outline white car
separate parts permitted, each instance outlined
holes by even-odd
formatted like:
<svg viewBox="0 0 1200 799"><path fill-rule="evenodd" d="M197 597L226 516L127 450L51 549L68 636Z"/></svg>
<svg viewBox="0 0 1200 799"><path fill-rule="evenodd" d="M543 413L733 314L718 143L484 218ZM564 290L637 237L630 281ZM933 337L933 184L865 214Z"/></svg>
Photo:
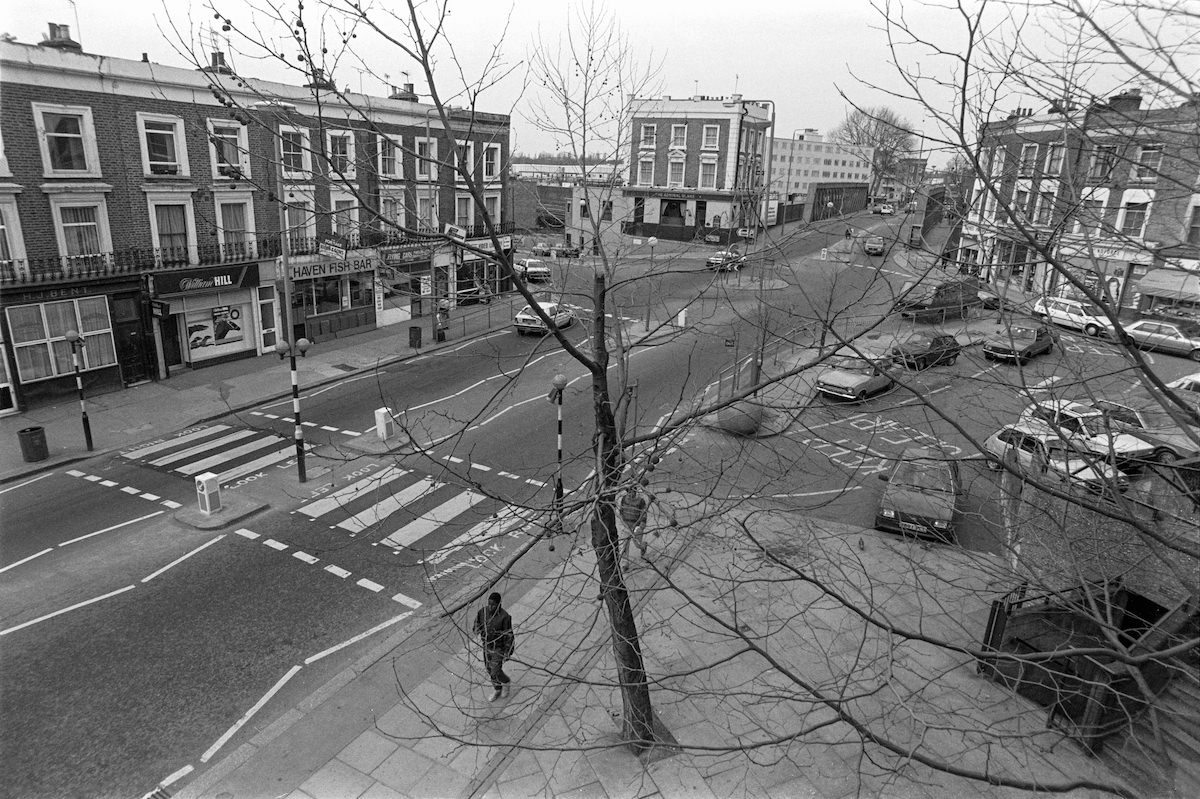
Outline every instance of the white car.
<svg viewBox="0 0 1200 799"><path fill-rule="evenodd" d="M1093 338L1099 336L1114 337L1114 327L1099 307L1085 300L1055 297L1041 297L1033 304L1032 313L1036 318L1080 331Z"/></svg>
<svg viewBox="0 0 1200 799"><path fill-rule="evenodd" d="M1190 405L1200 415L1200 373L1195 373L1177 379L1166 384L1167 387L1175 391L1176 395L1185 403Z"/></svg>
<svg viewBox="0 0 1200 799"><path fill-rule="evenodd" d="M545 335L550 331L545 323L530 306L526 305L514 318L514 325L519 335L531 334L538 335ZM539 306L546 316L552 320L558 329L569 327L575 322L575 316L572 310L562 305L551 302L538 302Z"/></svg>
<svg viewBox="0 0 1200 799"><path fill-rule="evenodd" d="M551 280L551 270L549 265L544 261L538 259L526 258L515 262L513 268L516 275L529 282L544 282Z"/></svg>
<svg viewBox="0 0 1200 799"><path fill-rule="evenodd" d="M752 227L741 227L736 230L736 236L740 238L751 240L755 238L757 230Z"/></svg>
<svg viewBox="0 0 1200 799"><path fill-rule="evenodd" d="M1180 458L1200 456L1200 429L1177 423L1158 402L1143 397L1127 396L1117 401L1102 399L1091 400L1086 403L1103 414L1105 422L1118 430L1131 433L1156 446L1155 460L1166 464Z"/></svg>
<svg viewBox="0 0 1200 799"><path fill-rule="evenodd" d="M723 250L715 253L707 259L707 265L709 269L713 269L717 271L738 271L744 263L745 256L733 250Z"/></svg>
<svg viewBox="0 0 1200 799"><path fill-rule="evenodd" d="M1159 455L1158 448L1152 443L1136 435L1121 431L1115 424L1110 424L1101 410L1083 403L1051 399L1036 402L1023 409L1018 421L1031 425L1040 425L1045 429L1073 442L1078 449L1092 453L1098 458L1105 460L1113 459L1118 466L1128 465L1135 466L1156 459Z"/></svg>
<svg viewBox="0 0 1200 799"><path fill-rule="evenodd" d="M1129 478L1110 464L1038 423L1018 423L1004 426L984 442L983 449L996 459L988 463L991 469L1000 469L1002 462L1026 476L1050 475L1064 481L1079 484L1096 493L1107 494L1127 488L1130 483Z"/></svg>
<svg viewBox="0 0 1200 799"><path fill-rule="evenodd" d="M882 215L891 215L895 213L895 210L893 204L884 204L879 207L879 213Z"/></svg>

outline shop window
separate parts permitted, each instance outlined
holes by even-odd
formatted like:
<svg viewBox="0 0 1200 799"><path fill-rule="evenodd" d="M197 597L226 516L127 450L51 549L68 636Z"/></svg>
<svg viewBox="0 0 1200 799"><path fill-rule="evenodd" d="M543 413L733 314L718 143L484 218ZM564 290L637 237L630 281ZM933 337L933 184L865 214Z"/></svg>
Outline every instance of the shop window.
<svg viewBox="0 0 1200 799"><path fill-rule="evenodd" d="M210 155L213 166L213 177L217 179L245 179L250 177L250 168L247 127L236 122L210 119L208 122L209 130Z"/></svg>
<svg viewBox="0 0 1200 799"><path fill-rule="evenodd" d="M186 176L190 174L182 119L172 116L138 113L137 117L141 136L143 167L145 175L166 176L172 175Z"/></svg>
<svg viewBox="0 0 1200 799"><path fill-rule="evenodd" d="M25 383L67 375L74 372L70 342L65 338L68 331L77 331L84 341L80 353L80 369L86 371L116 364L115 351L106 297L100 296L40 304L17 306L7 308L7 317L20 381Z"/></svg>
<svg viewBox="0 0 1200 799"><path fill-rule="evenodd" d="M352 273L347 279L349 302L350 308L374 307L374 275L370 272Z"/></svg>
<svg viewBox="0 0 1200 799"><path fill-rule="evenodd" d="M32 105L45 177L100 177L101 173L91 108L79 106L63 106L34 103Z"/></svg>

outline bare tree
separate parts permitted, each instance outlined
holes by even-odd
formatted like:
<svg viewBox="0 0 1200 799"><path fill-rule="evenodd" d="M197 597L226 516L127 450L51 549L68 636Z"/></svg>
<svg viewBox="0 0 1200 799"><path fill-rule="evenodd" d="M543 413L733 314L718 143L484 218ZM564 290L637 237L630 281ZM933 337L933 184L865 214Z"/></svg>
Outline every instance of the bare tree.
<svg viewBox="0 0 1200 799"><path fill-rule="evenodd" d="M870 196L875 196L883 179L896 173L903 157L913 149L912 125L893 110L885 106L854 108L831 133L831 138L851 152L858 153L865 161L869 150L872 170Z"/></svg>

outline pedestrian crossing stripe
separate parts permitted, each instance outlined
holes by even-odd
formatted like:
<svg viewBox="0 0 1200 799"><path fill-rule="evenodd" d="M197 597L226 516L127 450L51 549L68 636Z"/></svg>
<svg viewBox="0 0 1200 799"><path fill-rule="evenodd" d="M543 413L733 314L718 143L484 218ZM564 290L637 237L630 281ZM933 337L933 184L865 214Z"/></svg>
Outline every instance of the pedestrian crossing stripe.
<svg viewBox="0 0 1200 799"><path fill-rule="evenodd" d="M148 465L160 468L169 468L176 473L191 477L206 471L216 471L219 484L224 485L293 457L295 446L275 433L245 428L234 430L227 425L217 424L168 440L160 441L122 453L122 457L131 460L149 459ZM235 465L236 460L253 455L259 455L248 462ZM236 446L228 446L242 441ZM226 464L229 468L221 470Z"/></svg>
<svg viewBox="0 0 1200 799"><path fill-rule="evenodd" d="M481 545L508 532L524 521L518 514L517 508L506 507L490 518L472 527L449 542L422 562L431 566L439 564L465 547Z"/></svg>
<svg viewBox="0 0 1200 799"><path fill-rule="evenodd" d="M199 474L228 461L274 445L278 447L278 440L272 437L271 439L257 439L253 441L177 468L173 471L189 476Z"/></svg>
<svg viewBox="0 0 1200 799"><path fill-rule="evenodd" d="M340 522L335 526L355 534L381 522L407 505L437 490L444 484L436 482L433 478L425 477L406 487L399 492L388 496L363 511Z"/></svg>
<svg viewBox="0 0 1200 799"><path fill-rule="evenodd" d="M484 495L469 490L459 494L388 536L384 543L397 549L406 548L486 499Z"/></svg>
<svg viewBox="0 0 1200 799"><path fill-rule="evenodd" d="M215 439L211 439L199 444L150 461L149 465L159 467L166 466L175 462L185 460L232 442L251 436L256 435L256 431L249 429L241 429Z"/></svg>
<svg viewBox="0 0 1200 799"><path fill-rule="evenodd" d="M217 424L166 441L162 441L122 453L123 457L133 460L138 460L148 455L205 437L215 433L230 429L228 425Z"/></svg>
<svg viewBox="0 0 1200 799"><path fill-rule="evenodd" d="M408 470L393 466L389 466L381 471L361 479L328 496L297 509L297 513L302 513L314 519L348 505L363 495L394 481L410 473Z"/></svg>

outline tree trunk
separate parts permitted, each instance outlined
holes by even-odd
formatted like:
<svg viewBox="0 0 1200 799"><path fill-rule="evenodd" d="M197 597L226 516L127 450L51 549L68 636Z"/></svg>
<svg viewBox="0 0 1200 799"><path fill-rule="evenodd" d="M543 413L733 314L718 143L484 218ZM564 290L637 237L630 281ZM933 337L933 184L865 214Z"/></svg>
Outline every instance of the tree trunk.
<svg viewBox="0 0 1200 799"><path fill-rule="evenodd" d="M620 567L618 531L616 521L616 502L624 461L608 385L608 356L605 332L605 276L598 272L595 279L595 326L596 368L593 374L593 395L595 416L598 499L590 528L601 584L600 593L609 615L614 656L621 690L623 710L623 734L633 750L639 753L651 747L655 741L652 719L652 709L635 617Z"/></svg>

